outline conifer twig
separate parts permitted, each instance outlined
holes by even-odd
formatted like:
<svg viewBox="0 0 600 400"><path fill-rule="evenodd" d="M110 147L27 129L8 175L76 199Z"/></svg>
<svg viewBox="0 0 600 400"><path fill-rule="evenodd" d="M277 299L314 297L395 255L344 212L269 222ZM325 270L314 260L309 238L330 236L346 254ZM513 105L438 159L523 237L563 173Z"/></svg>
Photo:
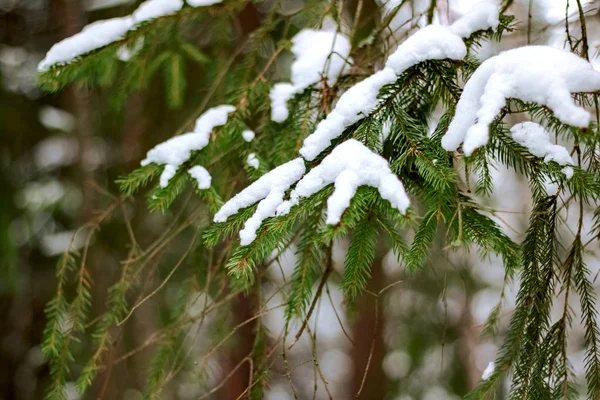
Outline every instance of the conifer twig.
<svg viewBox="0 0 600 400"><path fill-rule="evenodd" d="M328 256L328 263L318 287L310 307L305 318L301 327L295 336L294 341L290 344L289 349L291 349L298 341L302 335L303 332L306 328L310 318L320 298L321 293L326 283L329 276L333 270L331 255L331 247L329 247Z"/></svg>

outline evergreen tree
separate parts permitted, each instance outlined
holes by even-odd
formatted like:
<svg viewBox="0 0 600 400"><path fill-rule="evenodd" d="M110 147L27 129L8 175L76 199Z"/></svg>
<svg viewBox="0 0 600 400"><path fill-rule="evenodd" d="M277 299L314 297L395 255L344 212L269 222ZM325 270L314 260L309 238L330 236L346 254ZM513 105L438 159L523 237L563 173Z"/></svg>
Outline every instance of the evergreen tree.
<svg viewBox="0 0 600 400"><path fill-rule="evenodd" d="M297 386L286 354L299 339L309 337L316 382L332 397L317 358L319 308L335 283L341 288L349 314L358 313L365 297L378 304L390 286L375 285L384 254L391 252L411 276L420 277L441 252L464 254L474 249L480 258L497 257L503 261L505 286L518 281L518 295L496 359L466 398L483 399L506 395L509 399L600 398L600 344L594 283L586 255L598 240L600 181L598 156L600 75L589 62L590 45L584 8L579 0L565 8L566 50L545 46L515 48L485 60L480 46L505 42L518 24L527 24L528 34L535 31L530 2L529 20L520 21L511 14L511 2L477 1L463 16L444 16L442 3L393 1L384 4L307 1L291 12L281 1L147 0L128 16L99 21L53 47L39 66L39 84L48 91L58 91L71 84L110 95L111 107L120 108L133 93L165 97L161 115L180 121L168 126L170 139L149 150L142 166L117 180L121 194L87 225L88 240L131 199L144 194L149 210L171 215L174 224L153 243L139 243L131 231L127 258L102 307L90 293L93 282L86 268L87 244L81 252L69 251L58 261L56 297L48 304L43 349L51 370L48 399L64 399L67 381L75 379L77 391L83 395L99 384L102 397L114 365L130 356L118 353L117 343L129 318L159 291L177 291L160 328L142 346L154 346L144 391L147 398L160 398L170 383L186 371L207 371L210 359L225 346L231 349L230 367L215 392L240 370L246 379L237 395L263 399L277 363L283 363L292 396L303 399L311 390ZM532 201L525 237L513 238L489 203L499 182L494 171L503 168L527 181ZM580 388L568 356L568 341L576 317L583 327L585 346L585 386ZM193 233L167 270L158 269L165 246L189 227ZM294 272L275 287L265 272L294 248ZM283 332L270 332L262 317L272 310L272 298L282 298ZM501 302L489 315L485 332L494 332L504 312ZM335 269L334 253L345 239L344 267ZM197 344L197 333L208 324L210 343ZM198 87L193 80L199 73L209 77L210 87ZM371 367L369 357L356 391L360 394ZM148 276L156 274L159 283L150 288ZM280 60L291 53L289 67Z"/></svg>

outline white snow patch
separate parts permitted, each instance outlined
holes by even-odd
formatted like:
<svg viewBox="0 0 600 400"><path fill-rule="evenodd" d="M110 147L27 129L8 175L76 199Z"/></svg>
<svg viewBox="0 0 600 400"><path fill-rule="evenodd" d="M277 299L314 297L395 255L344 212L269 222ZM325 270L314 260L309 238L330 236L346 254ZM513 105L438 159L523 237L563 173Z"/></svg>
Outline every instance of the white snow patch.
<svg viewBox="0 0 600 400"><path fill-rule="evenodd" d="M292 84L286 83L276 83L270 91L271 107L271 119L276 122L283 122L289 117L289 110L287 104L290 99L297 93L297 89Z"/></svg>
<svg viewBox="0 0 600 400"><path fill-rule="evenodd" d="M80 32L53 45L38 66L38 71L42 72L47 70L53 65L58 64L67 63L84 54L105 46L113 42L123 39L126 33L132 28L134 23L132 17L122 17L98 21L88 25Z"/></svg>
<svg viewBox="0 0 600 400"><path fill-rule="evenodd" d="M495 363L492 361L493 362L489 362L489 363L484 371L483 371L481 379L484 380L485 380L489 379L492 375L494 371L495 367Z"/></svg>
<svg viewBox="0 0 600 400"><path fill-rule="evenodd" d="M79 56L100 48L124 38L127 32L136 28L140 24L164 16L173 14L180 10L184 4L183 0L148 0L143 3L129 16L98 21L88 25L80 32L53 45L44 58L38 65L38 72L44 72L52 66L58 64L65 64L71 62ZM223 0L190 0L186 3L192 6L206 6L219 3Z"/></svg>
<svg viewBox="0 0 600 400"><path fill-rule="evenodd" d="M251 130L244 130L242 133L242 135L243 139L247 142L251 142L255 137L255 133Z"/></svg>
<svg viewBox="0 0 600 400"><path fill-rule="evenodd" d="M262 223L266 218L275 216L276 209L283 203L283 198L286 191L303 176L305 169L304 161L300 158L296 158L268 172L224 204L214 217L214 222L225 222L229 216L236 214L240 209L245 208L257 202L259 202L255 213L246 222L240 233L241 245L249 245L256 237L256 232Z"/></svg>
<svg viewBox="0 0 600 400"><path fill-rule="evenodd" d="M290 200L283 202L277 209L277 215L285 215L290 211L291 207L298 204L300 199L311 196L330 184L335 183L335 190L328 200L327 205L327 224L338 224L343 213L349 205L359 186L366 185L377 188L382 198L388 200L392 206L404 214L410 203L402 184L396 175L390 170L388 162L379 155L374 153L360 142L350 139L340 144L315 167L300 180L290 195Z"/></svg>
<svg viewBox="0 0 600 400"><path fill-rule="evenodd" d="M296 58L291 67L291 83L296 87L305 88L320 81L324 75L329 86L335 84L339 75L348 69L348 63L347 59L351 48L349 40L346 36L338 32L323 31L308 29L304 29L297 34L292 40L293 45L291 49Z"/></svg>
<svg viewBox="0 0 600 400"><path fill-rule="evenodd" d="M474 32L481 30L486 30L490 28L495 29L499 26L499 8L497 2L493 1L483 1L476 4L463 16L451 25L450 29L457 35L463 38L467 38Z"/></svg>
<svg viewBox="0 0 600 400"><path fill-rule="evenodd" d="M208 6L220 3L223 1L221 0L187 0L186 3L191 6L194 7L204 6Z"/></svg>
<svg viewBox="0 0 600 400"><path fill-rule="evenodd" d="M164 16L172 14L178 11L182 8L184 3L183 0L147 0L136 9L132 15L133 20L135 24L139 24L145 22Z"/></svg>
<svg viewBox="0 0 600 400"><path fill-rule="evenodd" d="M287 103L294 95L303 91L310 86L319 83L318 88L322 85L321 81L324 77L328 86L333 86L337 80L339 76L347 72L352 61L349 57L351 47L349 39L341 33L323 30L303 29L292 40L293 44L291 50L295 57L291 67L291 83L281 83L274 85L270 93L272 114L272 120L276 122L282 122L286 120L289 114Z"/></svg>
<svg viewBox="0 0 600 400"><path fill-rule="evenodd" d="M195 179L196 179L199 189L207 189L210 187L212 178L209 172L203 167L198 165L193 167L188 170L189 175Z"/></svg>
<svg viewBox="0 0 600 400"><path fill-rule="evenodd" d="M306 160L313 160L324 150L330 145L332 140L338 137L342 133L344 129L362 118L378 105L379 101L377 97L381 88L387 84L394 82L397 76L391 68L384 68L358 83L353 86L340 97L335 107L330 114L318 124L315 131L304 140L300 153Z"/></svg>
<svg viewBox="0 0 600 400"><path fill-rule="evenodd" d="M462 38L454 33L452 29L457 24L461 22L462 18L449 27L433 25L429 25L416 32L405 40L398 48L395 52L390 55L386 63L386 67L391 68L398 75L402 73L407 69L421 62L429 60L453 59L458 60L462 59L466 56L467 50Z"/></svg>
<svg viewBox="0 0 600 400"><path fill-rule="evenodd" d="M554 144L550 141L549 133L541 126L533 122L525 122L514 125L511 129L511 133L514 140L529 150L530 153L537 157L544 157L544 162L554 161L563 166L572 165L573 161L567 149L562 146ZM572 176L572 167L571 174Z"/></svg>
<svg viewBox="0 0 600 400"><path fill-rule="evenodd" d="M256 169L258 169L259 165L259 161L255 154L256 153L250 153L247 158L247 164L252 167Z"/></svg>
<svg viewBox="0 0 600 400"><path fill-rule="evenodd" d="M156 146L148 152L146 158L140 163L143 166L154 163L165 166L160 178L160 187L166 187L169 181L175 174L179 166L183 163L188 160L193 150L199 150L205 147L208 143L210 138L210 134L215 127L224 125L227 121L229 113L235 111L235 107L230 105L221 105L208 110L197 119L193 131L179 136L174 137Z"/></svg>
<svg viewBox="0 0 600 400"><path fill-rule="evenodd" d="M504 106L507 98L517 98L527 101L531 101L548 106L563 123L580 127L587 127L590 120L590 113L576 104L571 96L571 92L581 92L596 91L600 89L600 72L594 70L590 63L570 52L545 46L526 46L506 51L483 62L466 84L456 108L456 114L442 140L442 146L449 151L455 151L464 140L463 151L466 156L471 155L474 150L486 144L489 139L489 126Z"/></svg>
<svg viewBox="0 0 600 400"><path fill-rule="evenodd" d="M433 25L429 25L416 32L400 45L396 51L389 56L384 68L352 87L340 97L335 107L329 115L317 125L316 130L304 140L303 146L300 150L301 155L308 160L313 160L330 145L332 140L341 135L345 128L355 123L371 112L379 103L378 95L382 87L395 81L397 77L409 68L426 60L439 60L446 59L461 60L467 55L467 49L461 37L471 35L471 29L479 30L497 26L497 14L495 19L490 17L492 8L488 2L477 4L467 15L448 27ZM495 6L496 14L500 11Z"/></svg>

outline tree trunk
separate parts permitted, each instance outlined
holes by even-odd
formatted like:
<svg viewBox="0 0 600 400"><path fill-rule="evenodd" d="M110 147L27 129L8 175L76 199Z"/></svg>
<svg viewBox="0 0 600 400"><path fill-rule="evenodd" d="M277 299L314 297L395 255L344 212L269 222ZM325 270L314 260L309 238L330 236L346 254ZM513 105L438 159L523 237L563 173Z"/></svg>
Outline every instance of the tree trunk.
<svg viewBox="0 0 600 400"><path fill-rule="evenodd" d="M386 351L383 336L383 313L381 301L377 308L377 299L365 292L360 300L358 317L353 326L353 338L355 345L352 351L353 365L353 372L351 396L355 398L361 389L359 399L383 399L386 393L387 385L387 378L383 370L383 361ZM371 270L372 277L366 289L376 293L384 287L385 277L382 270L382 257L376 257ZM365 380L365 369L367 371Z"/></svg>
<svg viewBox="0 0 600 400"><path fill-rule="evenodd" d="M225 378L235 368L237 368L220 391L219 399L224 400L235 400L239 398L248 398L249 390L241 397L251 383L251 370L250 363L244 359L252 356L256 334L256 330L259 320L254 320L238 328L235 341L221 359L222 373L221 378ZM252 318L255 314L257 299L255 294L251 293L238 295L232 303L233 313L233 325L237 326Z"/></svg>

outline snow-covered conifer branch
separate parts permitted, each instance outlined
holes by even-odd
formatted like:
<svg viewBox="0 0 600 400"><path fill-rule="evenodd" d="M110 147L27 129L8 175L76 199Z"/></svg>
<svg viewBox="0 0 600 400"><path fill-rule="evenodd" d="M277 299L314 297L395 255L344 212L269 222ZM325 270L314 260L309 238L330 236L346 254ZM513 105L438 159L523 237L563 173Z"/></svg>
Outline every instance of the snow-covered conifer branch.
<svg viewBox="0 0 600 400"><path fill-rule="evenodd" d="M242 245L246 245L252 242L256 237L256 232L262 223L266 218L275 216L276 210L283 203L285 193L289 188L301 178L305 171L305 167L304 162L301 158L297 158L272 170L261 177L224 204L222 208L214 215L214 222L225 222L229 216L236 214L241 209L248 207L259 201L256 211L251 218L247 220L243 230L239 231Z"/></svg>
<svg viewBox="0 0 600 400"><path fill-rule="evenodd" d="M330 145L332 140L341 135L345 128L353 124L368 115L379 104L379 92L385 85L393 83L398 77L409 68L427 60L462 60L468 53L463 39L476 31L490 28L495 29L499 23L499 10L496 5L485 2L476 5L469 13L449 27L443 26L429 25L417 31L401 44L395 52L388 57L384 68L352 87L340 97L335 107L327 117L317 125L316 131L306 138L300 152L307 160L313 160Z"/></svg>
<svg viewBox="0 0 600 400"><path fill-rule="evenodd" d="M291 83L278 83L274 85L270 93L271 103L271 119L276 122L283 122L289 117L288 101L295 95L314 85L321 86L323 80L329 87L333 86L339 77L348 72L352 60L349 56L351 48L349 40L345 35L338 31L304 29L293 37L291 50L296 59L291 66Z"/></svg>
<svg viewBox="0 0 600 400"><path fill-rule="evenodd" d="M358 141L351 139L340 144L315 167L300 180L290 195L290 199L281 204L276 211L278 215L288 214L290 208L298 204L301 198L309 197L331 184L335 184L334 192L328 200L326 224L338 224L344 211L349 205L359 186L366 185L377 188L382 198L388 200L392 207L404 214L410 203L402 184L396 175L392 173L386 160L374 153Z"/></svg>
<svg viewBox="0 0 600 400"><path fill-rule="evenodd" d="M388 59L384 69L353 86L341 96L332 112L317 125L317 130L306 139L300 153L308 160L312 160L328 146L334 138L340 135L345 128L366 116L379 102L379 92L385 85L393 82L410 67L427 60L463 59L468 52L462 37L468 37L475 31L497 27L499 23L498 6L485 2L474 7L469 13L449 27L431 25L420 30L406 40ZM309 197L335 181L336 189L328 201L328 223L337 224L359 185L369 185L378 187L382 197L390 201L393 207L404 213L409 202L401 182L392 174L386 161L355 140L349 140L341 144L316 167L303 178L292 192L290 200L283 201L283 194L277 198L277 215L283 215L303 197ZM292 95L321 80L322 65L333 51L343 51L347 59L350 48L346 38L341 37L341 44L337 50L336 34L304 30L295 37L292 49L297 59L292 65L292 84L277 84L271 92L272 115L277 122L287 119L287 102ZM315 61L305 57L309 39L322 36L329 45L323 47ZM327 80L335 79L345 69L345 60L341 59L328 71ZM244 230L241 244L249 244L256 235L247 236ZM257 224L251 224L254 233L264 218L260 217ZM257 214L271 216L271 208L266 212ZM233 207L236 211L243 207ZM225 221L219 216L218 221Z"/></svg>
<svg viewBox="0 0 600 400"><path fill-rule="evenodd" d="M159 144L149 151L146 157L140 164L144 166L154 163L160 165L164 165L163 171L160 177L160 186L164 188L168 185L169 181L176 173L179 167L190 158L192 151L202 149L209 143L210 135L214 128L226 124L229 113L235 112L235 107L228 105L221 105L208 110L197 119L193 131L170 139L167 141ZM205 175L206 170L193 169L188 172L197 179L200 187L206 186L206 182L210 187L210 174L207 179Z"/></svg>
<svg viewBox="0 0 600 400"><path fill-rule="evenodd" d="M225 222L229 216L233 215L241 209L260 201L255 213L247 222L240 235L242 245L247 245L255 239L257 230L266 218L288 214L291 208L299 204L300 199L312 196L331 184L335 184L334 191L327 201L327 218L326 223L335 225L339 222L343 213L349 205L359 186L366 185L377 188L382 198L389 201L392 207L405 214L410 202L402 184L396 175L392 173L386 160L374 153L358 141L350 139L337 146L321 163L304 176L305 168L301 158L288 162L264 175L226 203L215 216L215 222ZM295 188L291 191L289 200L284 200L285 192L297 182Z"/></svg>
<svg viewBox="0 0 600 400"><path fill-rule="evenodd" d="M541 126L532 122L525 122L516 125L511 128L511 133L514 140L528 149L530 153L537 157L543 157L545 162L553 161L560 165L565 167L563 170L568 177L571 177L573 173L572 168L567 166L574 164L572 158L565 147L551 143L549 133Z"/></svg>
<svg viewBox="0 0 600 400"><path fill-rule="evenodd" d="M47 71L53 67L68 64L86 54L104 47L110 44L121 41L127 37L128 33L155 19L175 14L184 7L184 0L146 0L129 16L97 21L84 27L82 31L55 44L48 52L45 58L38 64L38 71L42 73ZM222 0L187 0L187 5L194 7L203 7L221 3Z"/></svg>
<svg viewBox="0 0 600 400"><path fill-rule="evenodd" d="M570 52L545 46L527 46L504 52L485 61L467 82L456 108L456 114L442 140L442 146L449 151L456 150L463 141L463 153L468 156L475 150L488 142L490 125L505 105L508 98L517 98L547 106L553 111L555 116L564 123L580 127L587 127L590 120L590 113L574 102L571 92L592 92L600 90L600 72L596 71L589 62Z"/></svg>

